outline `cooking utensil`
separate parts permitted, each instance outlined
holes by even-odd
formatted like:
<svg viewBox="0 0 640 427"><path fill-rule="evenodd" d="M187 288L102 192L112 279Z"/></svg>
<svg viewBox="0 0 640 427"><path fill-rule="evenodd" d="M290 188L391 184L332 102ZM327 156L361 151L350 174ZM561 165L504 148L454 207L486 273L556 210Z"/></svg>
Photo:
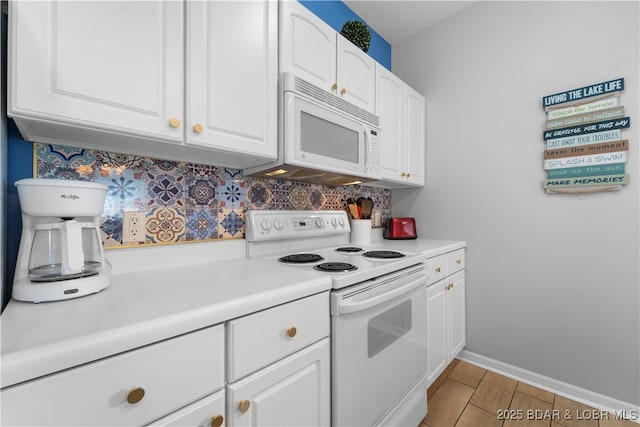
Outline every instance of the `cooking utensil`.
<svg viewBox="0 0 640 427"><path fill-rule="evenodd" d="M352 198L348 198L347 201L347 207L350 214L353 219L360 219L360 214L357 207L356 203Z"/></svg>
<svg viewBox="0 0 640 427"><path fill-rule="evenodd" d="M374 204L373 200L369 197L365 198L367 199L363 199L360 201L360 205L362 212L362 218L365 219L371 219L371 215L373 208Z"/></svg>

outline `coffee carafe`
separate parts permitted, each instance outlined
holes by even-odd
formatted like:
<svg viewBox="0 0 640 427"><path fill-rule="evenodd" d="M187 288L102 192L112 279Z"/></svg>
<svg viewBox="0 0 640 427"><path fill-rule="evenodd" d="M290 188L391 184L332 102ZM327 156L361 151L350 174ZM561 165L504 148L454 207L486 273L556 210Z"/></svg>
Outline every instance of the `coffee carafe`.
<svg viewBox="0 0 640 427"><path fill-rule="evenodd" d="M103 185L90 182L53 179L24 179L16 182L22 213L22 230L12 294L14 299L33 302L54 301L75 298L101 291L110 284L110 265L104 260L99 230L99 216L103 210L107 187Z"/></svg>

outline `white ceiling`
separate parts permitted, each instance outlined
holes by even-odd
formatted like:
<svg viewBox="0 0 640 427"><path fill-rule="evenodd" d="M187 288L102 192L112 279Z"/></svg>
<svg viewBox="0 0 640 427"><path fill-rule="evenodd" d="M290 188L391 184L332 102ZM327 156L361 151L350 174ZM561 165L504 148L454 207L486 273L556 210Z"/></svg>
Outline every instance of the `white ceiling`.
<svg viewBox="0 0 640 427"><path fill-rule="evenodd" d="M472 5L476 1L466 1L450 0L446 1L426 0L343 0L343 2L388 42L392 45L409 37L457 13L463 9Z"/></svg>

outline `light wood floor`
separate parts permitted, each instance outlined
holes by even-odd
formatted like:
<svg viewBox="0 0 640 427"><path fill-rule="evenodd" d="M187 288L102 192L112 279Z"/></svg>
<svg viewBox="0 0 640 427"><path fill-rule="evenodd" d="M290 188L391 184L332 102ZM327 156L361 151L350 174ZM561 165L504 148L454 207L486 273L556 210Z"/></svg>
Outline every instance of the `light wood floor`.
<svg viewBox="0 0 640 427"><path fill-rule="evenodd" d="M541 427L640 427L636 423L626 420L617 420L611 415L563 397L478 367L463 361L454 360L445 371L428 390L428 412L419 427L510 427L514 426Z"/></svg>

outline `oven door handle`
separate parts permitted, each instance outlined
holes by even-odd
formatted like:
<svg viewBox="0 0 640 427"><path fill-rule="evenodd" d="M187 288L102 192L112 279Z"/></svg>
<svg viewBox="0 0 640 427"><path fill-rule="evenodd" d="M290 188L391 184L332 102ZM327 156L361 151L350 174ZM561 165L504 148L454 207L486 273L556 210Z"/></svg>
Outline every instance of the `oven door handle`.
<svg viewBox="0 0 640 427"><path fill-rule="evenodd" d="M412 281L402 286L393 289L389 291L364 300L351 302L343 300L338 303L338 315L347 314L365 310L400 296L407 294L416 289L422 286L426 286L428 274L425 274Z"/></svg>

